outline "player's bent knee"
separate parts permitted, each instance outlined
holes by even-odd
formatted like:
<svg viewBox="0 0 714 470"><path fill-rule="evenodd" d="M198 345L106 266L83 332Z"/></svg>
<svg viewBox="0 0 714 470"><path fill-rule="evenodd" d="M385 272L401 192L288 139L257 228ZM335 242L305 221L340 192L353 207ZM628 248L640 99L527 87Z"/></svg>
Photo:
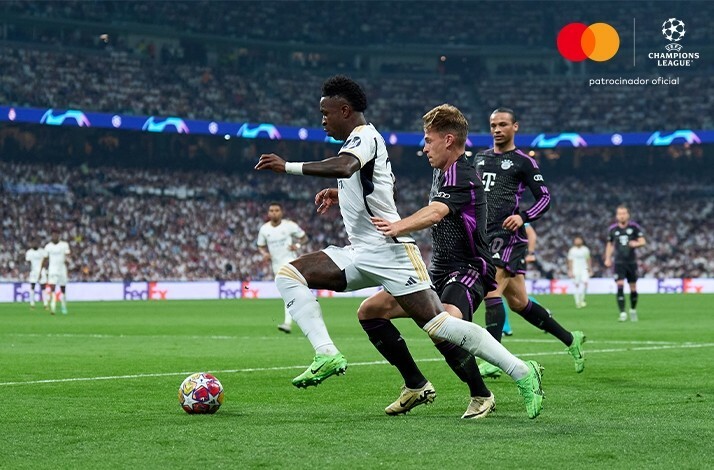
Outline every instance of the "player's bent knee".
<svg viewBox="0 0 714 470"><path fill-rule="evenodd" d="M449 314L455 317L464 319L469 322L472 320L474 304L478 300L480 303L480 299L474 299L466 286L459 283L449 283L444 289L441 296L441 300L444 304Z"/></svg>

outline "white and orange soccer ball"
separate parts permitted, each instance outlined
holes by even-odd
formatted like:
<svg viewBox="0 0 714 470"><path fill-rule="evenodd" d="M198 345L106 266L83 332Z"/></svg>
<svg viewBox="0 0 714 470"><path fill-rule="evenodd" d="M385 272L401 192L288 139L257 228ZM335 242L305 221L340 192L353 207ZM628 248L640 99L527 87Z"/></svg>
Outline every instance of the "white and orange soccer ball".
<svg viewBox="0 0 714 470"><path fill-rule="evenodd" d="M222 385L216 377L210 374L201 372L193 374L186 378L182 383L178 392L179 403L186 412L190 414L213 414L219 409L224 400L224 390Z"/></svg>

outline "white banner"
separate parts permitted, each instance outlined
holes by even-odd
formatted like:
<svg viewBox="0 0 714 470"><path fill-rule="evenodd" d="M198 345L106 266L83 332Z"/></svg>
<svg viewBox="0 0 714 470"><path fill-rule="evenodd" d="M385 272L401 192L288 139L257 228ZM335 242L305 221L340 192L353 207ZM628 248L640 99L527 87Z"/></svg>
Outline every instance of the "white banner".
<svg viewBox="0 0 714 470"><path fill-rule="evenodd" d="M117 282L71 283L67 286L67 300L72 301L112 301L123 300L148 301L199 299L272 299L281 297L273 281L247 282L235 281L217 282L213 281L199 282L181 282L159 281L157 282ZM677 294L714 293L714 278L678 279L655 279L645 278L638 281L638 292L648 294L654 293ZM529 294L539 295L546 294L564 295L574 293L574 286L571 280L526 280L526 286ZM28 302L30 297L30 283L0 283L0 302ZM594 278L589 281L587 293L592 294L615 294L617 284L610 278ZM314 290L316 297L367 297L378 291L378 288L368 288L353 292L334 292L327 290ZM36 299L39 300L39 286L36 286ZM629 292L629 286L625 282L625 292Z"/></svg>

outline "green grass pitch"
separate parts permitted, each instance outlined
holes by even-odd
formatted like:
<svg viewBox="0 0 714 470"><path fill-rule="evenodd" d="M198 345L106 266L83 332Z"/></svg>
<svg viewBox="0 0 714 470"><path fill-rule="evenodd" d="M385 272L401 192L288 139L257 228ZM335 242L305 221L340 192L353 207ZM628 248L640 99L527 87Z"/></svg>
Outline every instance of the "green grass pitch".
<svg viewBox="0 0 714 470"><path fill-rule="evenodd" d="M571 296L545 296L540 299L568 329L583 329L587 336L585 373L577 375L561 343L512 316L515 335L503 342L520 357L538 359L544 366L546 399L541 417L528 420L513 383L508 377L486 381L498 399L496 412L482 421L459 420L468 402L468 389L455 377L425 335L409 320L396 321L420 366L438 390L435 404L416 408L407 416L387 417L382 409L398 396L401 381L395 369L383 363L356 320L356 299L321 299L331 336L351 364L345 376L331 378L318 387L298 391L289 381L310 363L313 350L299 331L288 336L276 330L283 314L280 300L69 303L70 314L53 316L17 303L0 305L0 424L3 436L0 459L3 468L194 468L208 466L215 468L550 468L711 468L714 457L714 333L714 295L642 295L639 307L640 323L618 323L614 296L589 296L586 310L574 310ZM177 404L177 388L187 374L199 371L213 372L225 386L226 401L216 415L187 415ZM476 319L482 322L483 306Z"/></svg>

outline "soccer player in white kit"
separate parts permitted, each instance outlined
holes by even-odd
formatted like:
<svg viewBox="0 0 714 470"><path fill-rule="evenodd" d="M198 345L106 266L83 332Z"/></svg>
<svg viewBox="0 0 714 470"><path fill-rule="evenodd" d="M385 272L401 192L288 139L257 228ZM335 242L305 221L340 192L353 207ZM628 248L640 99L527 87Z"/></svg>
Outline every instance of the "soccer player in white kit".
<svg viewBox="0 0 714 470"><path fill-rule="evenodd" d="M30 307L34 310L35 302L35 285L40 284L40 293L45 309L48 309L48 300L44 290L45 286L47 283L47 272L43 265L43 260L47 257L47 253L44 249L40 248L39 240L36 240L33 244L31 248L26 251L25 260L29 262L31 267L28 281L31 285L30 302Z"/></svg>
<svg viewBox="0 0 714 470"><path fill-rule="evenodd" d="M331 246L321 251L306 254L283 266L276 276L276 284L291 315L313 346L316 355L311 365L291 382L297 387L317 385L330 376L345 373L347 362L330 337L324 322L320 305L311 289L327 289L335 291L351 291L380 285L393 296L405 312L433 339L450 342L503 368L516 379L529 383L523 396L527 408L535 403L539 413L543 393L540 383L540 373L513 355L499 343L482 327L451 316L445 309L431 285L427 270L413 238L409 236L390 237L383 234L372 224L372 216L394 223L400 219L394 197L394 177L383 137L365 118L363 113L367 107L367 98L362 88L350 78L339 75L328 79L323 83L320 104L323 128L329 136L344 143L337 156L314 162L287 162L276 154L262 154L255 169L283 173L337 178L337 188L327 188L317 193L315 201L321 215L338 203L350 244L344 247Z"/></svg>
<svg viewBox="0 0 714 470"><path fill-rule="evenodd" d="M60 237L59 232L53 231L51 237L51 242L46 245L44 249L47 253L49 262L48 273L48 282L51 299L50 306L51 313L54 314L56 310L57 295L55 294L56 286L60 286L60 291L61 312L67 315L66 296L66 287L68 280L67 264L66 266L67 257L70 253L69 244L65 241L60 241Z"/></svg>
<svg viewBox="0 0 714 470"><path fill-rule="evenodd" d="M260 226L257 243L258 247L265 260L270 260L274 276L283 265L297 258L296 252L307 239L305 232L294 222L283 218L283 209L281 204L277 202L269 203L268 215L269 221ZM292 318L286 307L284 314L284 322L277 326L279 330L287 333L291 333Z"/></svg>
<svg viewBox="0 0 714 470"><path fill-rule="evenodd" d="M575 287L574 295L576 308L582 308L586 306L585 297L588 281L592 273L592 261L589 248L585 244L583 237L579 235L573 239L573 246L569 249L567 258L568 266L568 276L573 280Z"/></svg>

